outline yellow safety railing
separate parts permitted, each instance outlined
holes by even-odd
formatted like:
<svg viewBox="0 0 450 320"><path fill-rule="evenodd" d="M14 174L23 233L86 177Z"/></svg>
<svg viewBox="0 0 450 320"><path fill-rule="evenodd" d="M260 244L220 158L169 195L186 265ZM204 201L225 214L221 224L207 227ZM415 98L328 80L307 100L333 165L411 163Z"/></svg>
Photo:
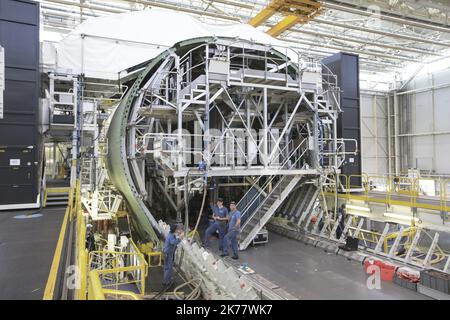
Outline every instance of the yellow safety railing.
<svg viewBox="0 0 450 320"><path fill-rule="evenodd" d="M450 203L450 195L448 191L450 186L450 179L446 179L442 181L441 186L441 196L442 194L441 201L441 207L444 209L440 211L450 212L450 207L448 204L449 201Z"/></svg>
<svg viewBox="0 0 450 320"><path fill-rule="evenodd" d="M54 293L56 285L57 278L59 266L60 266L62 253L67 225L72 221L76 207L73 202L77 187L79 188L79 184L76 184L75 188L67 187L69 188L49 188L45 190L44 195L43 205L46 206L47 196L48 194L53 192L56 193L69 192L69 202L66 208L64 217L59 236L53 259L45 289L43 299L46 300L50 300L54 299Z"/></svg>
<svg viewBox="0 0 450 320"><path fill-rule="evenodd" d="M116 298L120 297L124 297L131 298L127 300L140 300L142 299L140 296L133 292L129 291L119 290L103 289L103 293L106 295L112 296L116 296Z"/></svg>
<svg viewBox="0 0 450 320"><path fill-rule="evenodd" d="M413 207L416 200L415 198L419 195L415 189L415 180L414 178L404 177L395 177L393 178L394 186L394 190L395 190L397 194L406 196L408 200L405 202L409 202ZM392 197L393 193L388 193L389 198L390 202L395 203L396 199L392 200Z"/></svg>
<svg viewBox="0 0 450 320"><path fill-rule="evenodd" d="M386 254L388 253L392 245L393 244L389 244L389 240L395 240L399 235L399 230L398 232L394 232L387 235L386 236L384 239L383 247ZM413 237L414 237L416 232L416 228L414 227L403 229L401 237L408 237L408 240L411 241Z"/></svg>
<svg viewBox="0 0 450 320"><path fill-rule="evenodd" d="M385 197L384 201L389 204L389 196L388 194L393 191L392 180L387 176L375 175L373 176L368 176L368 181L369 187L368 185L369 192L377 188L375 187L379 185L379 183L375 184L372 182L378 181L376 182L380 181L384 187ZM379 190L374 190L377 191Z"/></svg>
<svg viewBox="0 0 450 320"><path fill-rule="evenodd" d="M80 182L81 181L77 180L74 192L73 201L71 202L72 210L72 219L76 219L76 255L75 260L78 267L79 276L79 286L76 290L75 297L80 300L85 300L87 297L87 280L88 260L88 256L86 246L86 222L81 207L80 186Z"/></svg>
<svg viewBox="0 0 450 320"><path fill-rule="evenodd" d="M100 277L101 271L97 270L92 270L89 272L89 276L88 299L91 300L106 300L108 295L113 296L117 298L121 297L125 297L134 300L140 300L141 298L135 293L130 291L122 290L107 289L103 288Z"/></svg>
<svg viewBox="0 0 450 320"><path fill-rule="evenodd" d="M89 267L90 265L89 275L92 271L96 271L99 278L105 280L101 287L104 289L109 289L114 288L118 291L120 286L127 284L135 284L142 296L145 292L145 280L148 274L148 264L145 259L144 255L140 253L133 241L130 242L130 252L101 250L91 251L89 254ZM126 276L129 274L133 275L131 279ZM89 277L89 287L91 287L91 280Z"/></svg>
<svg viewBox="0 0 450 320"><path fill-rule="evenodd" d="M147 252L148 260L148 266L151 267L157 267L162 266L162 252L158 251ZM155 263L151 262L156 258L157 262Z"/></svg>
<svg viewBox="0 0 450 320"><path fill-rule="evenodd" d="M450 200L450 193L449 189L450 179L446 179L420 178L415 178L400 176L386 176L361 174L362 175L339 175L340 185L345 188L344 192L339 192L338 197L350 200L357 200L369 202L383 203L390 206L395 205L413 207L437 211L449 212L450 206L448 203ZM436 196L436 203L421 201L420 194L420 182L426 180L433 180L437 183L439 196ZM335 192L332 187L325 190L324 195L329 196L335 196ZM384 197L373 193L370 192L379 190L384 192ZM362 189L360 192L352 192L356 189ZM361 181L361 185L355 181Z"/></svg>
<svg viewBox="0 0 450 320"><path fill-rule="evenodd" d="M346 194L350 194L351 190L364 188L363 189L363 193L365 198L368 198L368 194L369 190L368 185L368 177L365 173L360 175L348 175L347 183L346 188ZM355 180L356 180L356 184L355 185ZM357 183L359 181L361 183Z"/></svg>
<svg viewBox="0 0 450 320"><path fill-rule="evenodd" d="M371 243L376 245L379 241L382 235L380 232L368 230L361 229L358 236L358 239L363 241L366 243ZM383 251L387 254L392 246L389 242L390 240L394 240L399 236L399 231L393 232L386 235L384 239L383 246ZM416 232L416 228L412 227L406 229L402 231L402 237L408 237L409 242L414 236ZM356 230L356 227L352 227L348 228L351 230Z"/></svg>
<svg viewBox="0 0 450 320"><path fill-rule="evenodd" d="M103 289L98 271L99 270L93 270L89 272L89 281L88 292L87 296L89 300L105 300L105 296L103 290Z"/></svg>

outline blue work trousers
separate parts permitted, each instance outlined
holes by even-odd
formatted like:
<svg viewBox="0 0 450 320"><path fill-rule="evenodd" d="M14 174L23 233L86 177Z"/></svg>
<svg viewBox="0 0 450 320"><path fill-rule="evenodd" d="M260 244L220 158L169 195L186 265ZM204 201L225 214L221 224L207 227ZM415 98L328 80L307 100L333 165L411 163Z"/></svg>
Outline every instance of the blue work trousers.
<svg viewBox="0 0 450 320"><path fill-rule="evenodd" d="M173 281L173 269L174 255L174 251L164 252L164 272L163 283L164 285L168 285L172 283Z"/></svg>
<svg viewBox="0 0 450 320"><path fill-rule="evenodd" d="M226 234L224 238L223 251L224 254L228 254L228 248L231 244L232 253L233 251L233 256L238 257L238 240L239 230L233 229Z"/></svg>
<svg viewBox="0 0 450 320"><path fill-rule="evenodd" d="M204 246L209 248L210 244L210 238L218 229L219 235L219 250L223 250L223 241L226 230L226 224L224 223L213 222L210 226L206 229L205 234Z"/></svg>

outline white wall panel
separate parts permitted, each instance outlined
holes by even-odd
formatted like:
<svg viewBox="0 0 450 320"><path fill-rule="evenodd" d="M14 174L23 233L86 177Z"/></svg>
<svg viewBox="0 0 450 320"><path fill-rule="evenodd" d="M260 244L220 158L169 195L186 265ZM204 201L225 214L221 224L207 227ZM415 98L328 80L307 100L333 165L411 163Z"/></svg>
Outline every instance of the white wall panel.
<svg viewBox="0 0 450 320"><path fill-rule="evenodd" d="M450 174L450 86L450 69L446 69L432 74L423 75L416 78L406 90L424 89L429 88L424 92L417 92L409 94L401 99L407 100L407 107L403 111L409 114L402 116L402 119L411 119L412 124L402 123L402 127L409 129L405 133L410 136L401 138L401 143L405 152L402 153L402 157L407 157L406 161L410 166L417 167L422 170L437 174ZM402 168L404 172L408 168ZM429 89L432 87L436 89Z"/></svg>
<svg viewBox="0 0 450 320"><path fill-rule="evenodd" d="M369 174L379 175L388 173L388 150L387 127L387 98L379 95L372 95L364 93L365 94L361 94L361 133L362 139L361 143L362 161L362 171Z"/></svg>

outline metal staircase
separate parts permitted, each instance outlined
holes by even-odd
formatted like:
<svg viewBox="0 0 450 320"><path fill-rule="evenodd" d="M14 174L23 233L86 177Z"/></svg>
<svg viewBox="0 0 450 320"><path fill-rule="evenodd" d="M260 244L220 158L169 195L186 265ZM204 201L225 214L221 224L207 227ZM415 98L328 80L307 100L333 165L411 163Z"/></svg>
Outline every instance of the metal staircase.
<svg viewBox="0 0 450 320"><path fill-rule="evenodd" d="M300 180L302 176L300 175L287 175L283 176L278 176L279 178L272 190L264 197L260 192L253 197L254 201L250 201L242 213L241 223L242 225L240 236L241 236L240 250L245 250L252 241L256 235L264 226L269 219L288 196ZM270 186L275 179L275 177L271 177L266 185ZM256 201L259 201L259 204L255 210L252 210Z"/></svg>
<svg viewBox="0 0 450 320"><path fill-rule="evenodd" d="M45 200L45 204L44 207L57 206L67 206L68 204L69 199L69 195L68 191L62 191L60 192L56 192L48 193L48 194Z"/></svg>
<svg viewBox="0 0 450 320"><path fill-rule="evenodd" d="M303 175L294 174L290 175L285 175L276 174L269 176L261 176L257 179L238 203L237 207L241 212L241 220L240 249L245 250L257 234L276 211L303 177ZM297 151L302 149L302 145L307 142L304 140L286 157L280 166L280 170L288 170L296 167L297 163L303 157L305 150L300 156Z"/></svg>
<svg viewBox="0 0 450 320"><path fill-rule="evenodd" d="M194 80L188 84L182 89L180 90L179 97L183 100L180 100L184 103L191 103L204 104L206 103L204 99L202 100L206 95L206 77L203 73Z"/></svg>
<svg viewBox="0 0 450 320"><path fill-rule="evenodd" d="M43 207L56 206L67 206L69 202L69 194L71 189L69 187L63 186L65 187L53 187L45 188L44 192L43 203Z"/></svg>
<svg viewBox="0 0 450 320"><path fill-rule="evenodd" d="M289 196L282 205L276 213L276 215L286 218L295 223L299 223L299 221L304 213L309 213L312 209L317 198L319 194L319 190L314 184L310 183L305 183L299 187L293 192Z"/></svg>

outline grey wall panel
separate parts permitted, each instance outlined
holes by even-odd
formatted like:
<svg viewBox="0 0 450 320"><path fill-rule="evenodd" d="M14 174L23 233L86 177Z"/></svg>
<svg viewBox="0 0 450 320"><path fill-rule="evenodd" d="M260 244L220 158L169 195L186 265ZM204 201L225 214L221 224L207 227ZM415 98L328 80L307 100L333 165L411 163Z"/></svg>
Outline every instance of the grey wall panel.
<svg viewBox="0 0 450 320"><path fill-rule="evenodd" d="M18 147L22 147L25 149L30 146L33 146L33 143L29 143L35 141L36 133L34 124L28 124L20 122L12 122L7 124L1 124L0 129L1 134L0 137L0 147L9 146ZM3 155L0 153L0 157Z"/></svg>
<svg viewBox="0 0 450 320"><path fill-rule="evenodd" d="M35 82L11 80L9 79L5 81L5 86L7 89L7 93L4 98L5 108L5 112L12 113L21 112L30 112L34 114L34 109L36 101L38 97L37 90L37 83Z"/></svg>
<svg viewBox="0 0 450 320"><path fill-rule="evenodd" d="M23 0L15 0L17 1L9 0L0 0L0 20L12 21L24 24L39 25L39 14L36 14L36 10L37 4L35 1Z"/></svg>
<svg viewBox="0 0 450 320"><path fill-rule="evenodd" d="M8 49L5 52L7 56L7 66L12 68L29 69L33 70L36 68L35 61L39 48L36 48L34 45L30 46L30 42L28 40L35 38L36 30L36 25L31 25L8 21L0 21L0 37L2 40L2 46Z"/></svg>

